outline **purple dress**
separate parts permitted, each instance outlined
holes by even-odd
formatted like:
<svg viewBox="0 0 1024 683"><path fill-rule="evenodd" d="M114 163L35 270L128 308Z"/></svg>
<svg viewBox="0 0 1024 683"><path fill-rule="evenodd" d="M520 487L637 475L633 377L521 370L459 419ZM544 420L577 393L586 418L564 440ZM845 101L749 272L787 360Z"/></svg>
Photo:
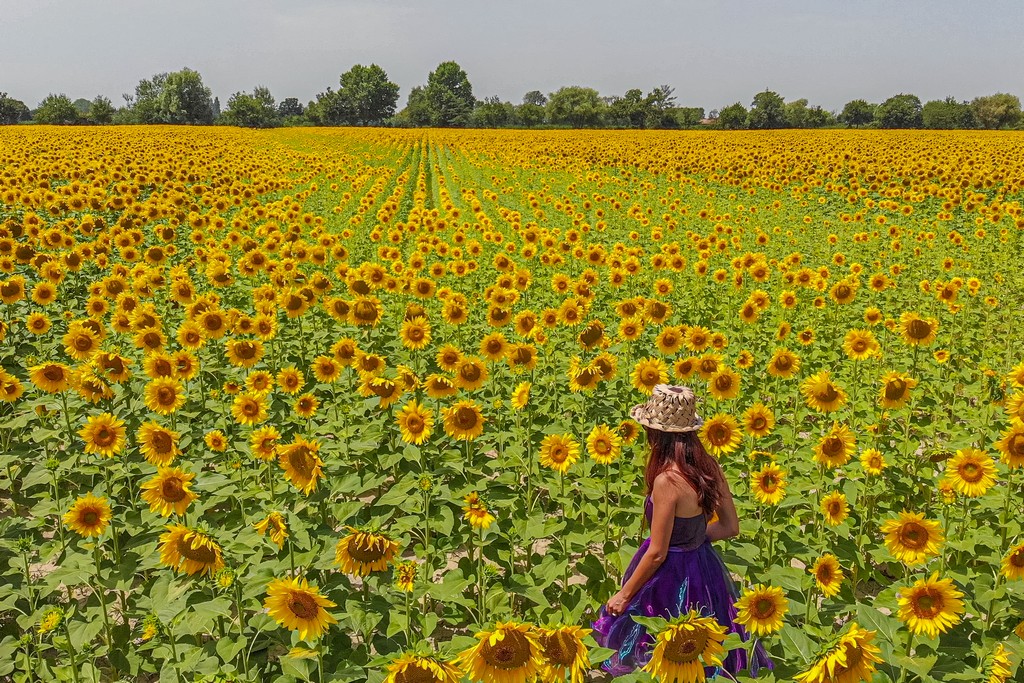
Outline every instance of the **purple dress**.
<svg viewBox="0 0 1024 683"><path fill-rule="evenodd" d="M619 616L610 616L602 605L597 621L593 622L594 637L599 645L616 651L601 666L614 676L626 674L644 665L650 660L654 639L643 626L633 621L629 615L670 618L696 610L707 616L713 615L721 625L747 639L746 629L734 622L738 612L733 604L739 597L737 586L728 573L724 563L706 536L707 522L705 515L675 518L666 559L631 600L627 609ZM708 678L723 674L731 678L741 670L748 668L748 654L746 649L734 649L728 652L722 667L704 667ZM750 675L755 676L761 668L772 669L772 663L761 643L756 642L753 661L749 664ZM649 536L637 550L624 575L622 585L628 581L650 544ZM649 495L645 501L645 514L649 526L653 507Z"/></svg>

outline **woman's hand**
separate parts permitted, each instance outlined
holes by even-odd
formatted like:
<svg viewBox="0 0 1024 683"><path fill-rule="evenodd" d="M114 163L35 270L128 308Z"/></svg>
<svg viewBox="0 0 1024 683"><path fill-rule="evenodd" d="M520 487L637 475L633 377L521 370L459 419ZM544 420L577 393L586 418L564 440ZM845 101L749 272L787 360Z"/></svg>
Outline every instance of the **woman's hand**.
<svg viewBox="0 0 1024 683"><path fill-rule="evenodd" d="M613 616L620 616L628 608L629 600L621 590L611 598L610 598L606 605L606 609L607 613Z"/></svg>

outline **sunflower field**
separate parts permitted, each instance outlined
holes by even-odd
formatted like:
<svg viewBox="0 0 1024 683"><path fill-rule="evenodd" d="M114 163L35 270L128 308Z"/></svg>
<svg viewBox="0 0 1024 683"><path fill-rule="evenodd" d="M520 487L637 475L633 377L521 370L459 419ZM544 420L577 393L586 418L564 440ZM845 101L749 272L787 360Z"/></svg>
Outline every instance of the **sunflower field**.
<svg viewBox="0 0 1024 683"><path fill-rule="evenodd" d="M345 681L518 683L591 680L611 653L594 642L591 625L641 541L646 438L627 413L660 383L688 384L700 398L701 440L724 467L740 513L740 536L715 545L741 587L740 618L767 648L775 666L758 681L1020 681L1024 616L1024 138L1015 133L850 131L786 132L467 131L360 129L254 131L160 127L75 129L36 127L0 128L0 679L15 681ZM643 623L657 644L645 669L617 680L700 681L742 639L697 612Z"/></svg>

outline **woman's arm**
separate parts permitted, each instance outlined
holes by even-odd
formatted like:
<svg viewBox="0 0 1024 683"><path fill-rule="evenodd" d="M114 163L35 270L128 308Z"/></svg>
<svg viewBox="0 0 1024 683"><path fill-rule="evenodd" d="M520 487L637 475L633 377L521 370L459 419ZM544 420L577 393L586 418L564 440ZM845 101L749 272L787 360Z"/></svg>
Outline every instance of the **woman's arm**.
<svg viewBox="0 0 1024 683"><path fill-rule="evenodd" d="M719 484L721 492L721 497L717 511L718 519L714 522L708 525L706 533L708 539L714 541L739 536L739 527L738 516L728 482L723 472L719 466Z"/></svg>
<svg viewBox="0 0 1024 683"><path fill-rule="evenodd" d="M650 544L630 578L616 595L607 602L607 609L609 613L616 616L622 613L639 590L666 559L675 517L676 501L680 493L678 488L672 485L667 476L661 475L655 481L652 493L652 512Z"/></svg>

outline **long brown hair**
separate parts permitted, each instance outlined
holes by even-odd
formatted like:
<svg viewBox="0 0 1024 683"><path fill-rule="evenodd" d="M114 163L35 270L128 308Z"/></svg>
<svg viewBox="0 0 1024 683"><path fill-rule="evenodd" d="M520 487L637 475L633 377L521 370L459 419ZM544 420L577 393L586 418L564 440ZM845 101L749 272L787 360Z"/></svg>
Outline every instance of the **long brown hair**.
<svg viewBox="0 0 1024 683"><path fill-rule="evenodd" d="M648 496L653 490L654 482L658 475L665 471L674 463L697 492L699 504L705 514L709 515L717 510L721 497L719 486L720 468L717 462L705 450L695 431L687 432L667 432L645 426L651 451L646 464L644 477Z"/></svg>

